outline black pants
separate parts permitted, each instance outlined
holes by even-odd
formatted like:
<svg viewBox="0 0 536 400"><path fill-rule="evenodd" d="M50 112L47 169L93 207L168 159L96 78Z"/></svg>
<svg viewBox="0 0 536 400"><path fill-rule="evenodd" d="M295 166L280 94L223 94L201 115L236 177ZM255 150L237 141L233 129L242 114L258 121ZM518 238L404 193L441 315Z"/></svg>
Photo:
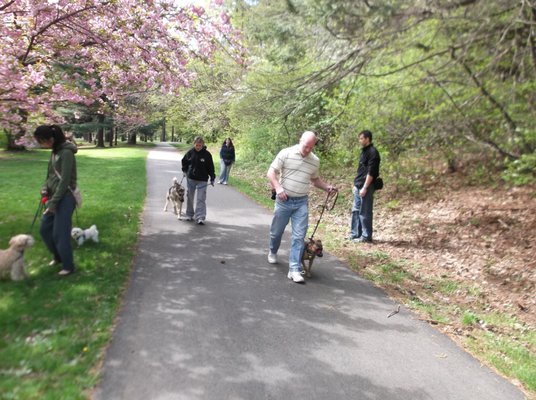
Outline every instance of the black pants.
<svg viewBox="0 0 536 400"><path fill-rule="evenodd" d="M75 207L75 200L71 192L67 192L58 204L54 214L48 213L41 218L40 234L49 251L53 254L55 260L62 263L63 270L75 271L71 241L72 217Z"/></svg>

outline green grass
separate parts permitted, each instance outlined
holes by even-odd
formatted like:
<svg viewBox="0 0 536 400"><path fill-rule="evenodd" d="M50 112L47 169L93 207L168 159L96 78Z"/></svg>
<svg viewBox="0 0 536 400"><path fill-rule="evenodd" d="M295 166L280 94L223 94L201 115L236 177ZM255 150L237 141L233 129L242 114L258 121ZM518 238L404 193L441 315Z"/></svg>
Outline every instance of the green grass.
<svg viewBox="0 0 536 400"><path fill-rule="evenodd" d="M64 279L57 276L58 268L46 266L51 257L39 236L39 220L31 232L37 243L24 254L31 278L22 282L0 281L0 399L83 399L98 380L96 366L110 337L111 328L132 262L138 231L140 214L146 191L145 164L146 150L137 148L80 149L77 155L78 179L84 198L84 205L73 217L73 225L88 228L92 223L98 226L101 241L97 244L89 242L80 247L73 243L77 273ZM0 204L5 205L0 210L0 248L6 248L10 237L19 233L29 233L39 199L39 189L44 180L50 151L35 150L30 152L15 153L0 152Z"/></svg>
<svg viewBox="0 0 536 400"><path fill-rule="evenodd" d="M229 183L231 185L237 190L248 196L256 202L270 209L274 208L274 202L271 198L271 192L266 175L268 168L254 164L242 165L238 164L231 169ZM219 157L217 157L218 163L219 166Z"/></svg>
<svg viewBox="0 0 536 400"><path fill-rule="evenodd" d="M468 310L464 312L462 316L462 324L465 325L475 325L479 320L478 316L474 313Z"/></svg>
<svg viewBox="0 0 536 400"><path fill-rule="evenodd" d="M485 360L506 376L514 376L521 382L534 394L536 391L536 358L534 355L534 350L536 346L536 334L534 331L516 332L509 336L503 335L497 335L492 332L477 330L474 333L472 338L468 339L468 343L470 350L480 358Z"/></svg>

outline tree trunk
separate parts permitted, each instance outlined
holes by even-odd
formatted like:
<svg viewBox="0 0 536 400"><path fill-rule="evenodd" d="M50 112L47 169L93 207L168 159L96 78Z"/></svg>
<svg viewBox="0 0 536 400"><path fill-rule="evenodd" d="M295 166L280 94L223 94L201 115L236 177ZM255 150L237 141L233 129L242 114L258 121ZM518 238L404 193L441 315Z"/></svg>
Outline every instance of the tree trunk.
<svg viewBox="0 0 536 400"><path fill-rule="evenodd" d="M531 15L530 15L532 23L529 29L530 29L529 38L529 44L534 72L535 74L536 72L536 38L535 40L536 32L536 6L531 6Z"/></svg>
<svg viewBox="0 0 536 400"><path fill-rule="evenodd" d="M7 144L6 149L10 151L17 150L15 151L24 150L24 147L22 146L17 145L15 142L16 138L15 136L11 134L6 132Z"/></svg>
<svg viewBox="0 0 536 400"><path fill-rule="evenodd" d="M102 124L104 121L104 116L103 114L99 114L98 117L99 124L101 124L98 129L97 136L97 142L96 147L100 148L104 148L104 128L102 125Z"/></svg>
<svg viewBox="0 0 536 400"><path fill-rule="evenodd" d="M133 132L128 135L128 139L127 143L132 145L136 145L137 136L136 133Z"/></svg>

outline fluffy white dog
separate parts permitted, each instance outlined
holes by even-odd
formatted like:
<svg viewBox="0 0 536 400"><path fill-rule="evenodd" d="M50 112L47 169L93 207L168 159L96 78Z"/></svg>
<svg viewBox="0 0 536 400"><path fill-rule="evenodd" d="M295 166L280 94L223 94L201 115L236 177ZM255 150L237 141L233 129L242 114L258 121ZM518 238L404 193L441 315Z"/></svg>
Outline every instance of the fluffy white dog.
<svg viewBox="0 0 536 400"><path fill-rule="evenodd" d="M35 243L32 236L23 234L19 234L11 238L9 244L9 248L5 250L0 250L0 276L3 277L10 271L11 279L14 281L19 281L29 276L24 261L24 251Z"/></svg>
<svg viewBox="0 0 536 400"><path fill-rule="evenodd" d="M83 245L84 241L91 240L97 244L99 240L99 233L97 229L96 225L92 225L89 229L82 229L78 227L72 228L71 233L72 238L77 242L79 246Z"/></svg>

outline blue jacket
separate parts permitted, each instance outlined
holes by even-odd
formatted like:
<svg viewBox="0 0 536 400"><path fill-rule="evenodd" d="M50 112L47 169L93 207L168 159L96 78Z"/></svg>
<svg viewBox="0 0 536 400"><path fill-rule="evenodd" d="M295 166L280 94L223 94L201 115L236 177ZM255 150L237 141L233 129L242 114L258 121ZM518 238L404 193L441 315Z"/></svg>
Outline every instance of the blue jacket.
<svg viewBox="0 0 536 400"><path fill-rule="evenodd" d="M220 153L220 159L225 161L226 160L230 160L233 164L235 160L235 151L234 147L229 147L224 144L221 148ZM231 164L226 162L226 166L227 165Z"/></svg>

